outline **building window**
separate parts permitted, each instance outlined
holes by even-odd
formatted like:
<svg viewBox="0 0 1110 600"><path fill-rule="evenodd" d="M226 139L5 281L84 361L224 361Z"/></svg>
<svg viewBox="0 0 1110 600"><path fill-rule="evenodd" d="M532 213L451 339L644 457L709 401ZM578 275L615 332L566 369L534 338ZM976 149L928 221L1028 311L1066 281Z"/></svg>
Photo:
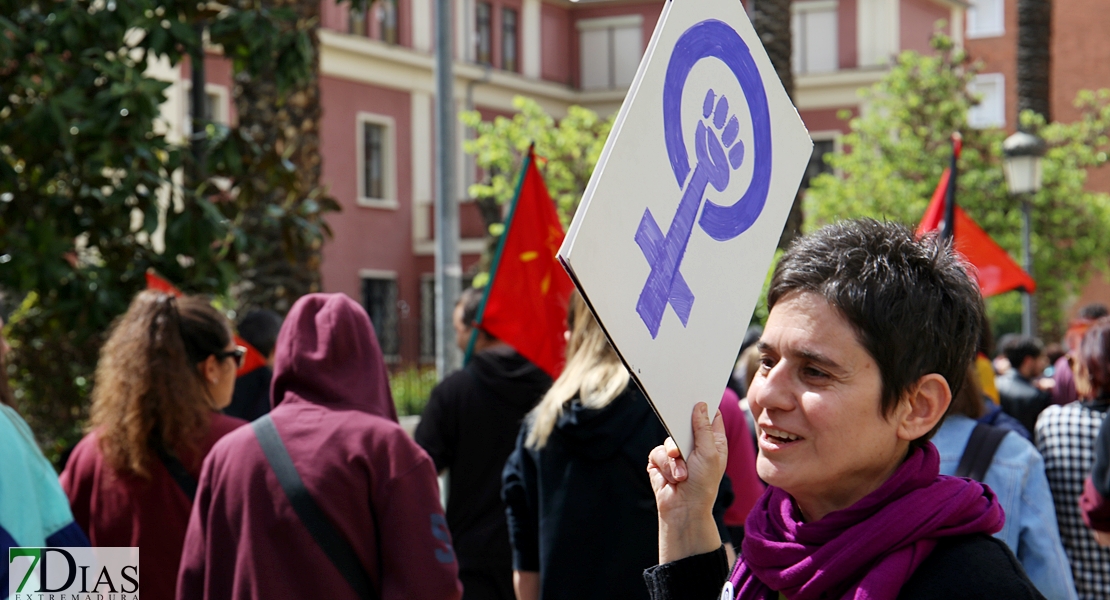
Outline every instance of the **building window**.
<svg viewBox="0 0 1110 600"><path fill-rule="evenodd" d="M397 44L399 40L398 31L398 8L397 4L398 0L380 0L374 4L374 14L378 24L379 34L381 40L390 44Z"/></svg>
<svg viewBox="0 0 1110 600"><path fill-rule="evenodd" d="M475 41L475 59L478 64L492 65L492 8L490 3L486 2L478 2L475 11L476 18Z"/></svg>
<svg viewBox="0 0 1110 600"><path fill-rule="evenodd" d="M206 84L205 89L205 107L207 120L213 123L225 125L229 124L229 93L226 87L215 84ZM190 136L192 132L192 112L193 100L191 90L191 82L186 81L182 87L185 96L183 122L184 136Z"/></svg>
<svg viewBox="0 0 1110 600"><path fill-rule="evenodd" d="M968 123L971 127L980 129L994 127L1001 127L1005 125L1005 83L1003 74L997 73L977 75L969 84L968 90L972 95L979 98L979 104L972 107L968 114Z"/></svg>
<svg viewBox="0 0 1110 600"><path fill-rule="evenodd" d="M348 33L359 36L368 36L366 12L354 6L349 10Z"/></svg>
<svg viewBox="0 0 1110 600"><path fill-rule="evenodd" d="M380 208L397 208L394 186L393 141L394 130L392 118L360 112L357 119L357 147L358 205Z"/></svg>
<svg viewBox="0 0 1110 600"><path fill-rule="evenodd" d="M971 5L967 12L967 37L972 38L991 37L1004 35L1004 0L972 0Z"/></svg>
<svg viewBox="0 0 1110 600"><path fill-rule="evenodd" d="M395 274L365 270L360 273L361 281L362 304L370 318L386 362L397 362L400 356L400 342L398 300L398 287Z"/></svg>
<svg viewBox="0 0 1110 600"><path fill-rule="evenodd" d="M796 2L792 4L792 60L794 72L799 74L832 72L838 70L837 0L817 0L811 1Z"/></svg>
<svg viewBox="0 0 1110 600"><path fill-rule="evenodd" d="M814 145L810 160L803 175L800 188L804 190L810 187L813 179L822 174L827 173L832 173L833 169L825 160L826 157L834 152L836 143L835 139L813 139Z"/></svg>
<svg viewBox="0 0 1110 600"><path fill-rule="evenodd" d="M502 8L502 30L501 45L502 53L501 68L508 71L518 71L518 14L516 10L508 8Z"/></svg>
<svg viewBox="0 0 1110 600"><path fill-rule="evenodd" d="M642 42L642 17L638 15L590 19L584 19L577 22L580 42L580 68L582 89L601 89L625 87L632 82L640 62L644 50Z"/></svg>

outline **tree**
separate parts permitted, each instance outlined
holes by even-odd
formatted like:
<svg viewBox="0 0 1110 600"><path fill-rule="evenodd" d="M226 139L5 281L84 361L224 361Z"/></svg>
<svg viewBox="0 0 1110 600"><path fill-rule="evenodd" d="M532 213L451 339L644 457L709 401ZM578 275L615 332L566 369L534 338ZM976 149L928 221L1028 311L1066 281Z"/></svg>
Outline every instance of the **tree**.
<svg viewBox="0 0 1110 600"><path fill-rule="evenodd" d="M794 94L794 83L792 59L792 0L750 0L752 23L788 96L793 100ZM803 205L804 191L798 189L777 247L781 249L788 247L795 237L801 234L804 220Z"/></svg>
<svg viewBox="0 0 1110 600"><path fill-rule="evenodd" d="M1029 110L1047 119L1051 118L1050 107L1050 87L1049 83L1051 51L1050 41L1051 29L1052 4L1050 0L1019 0L1017 5L1018 21L1017 73L1018 113Z"/></svg>
<svg viewBox="0 0 1110 600"><path fill-rule="evenodd" d="M174 175L191 157L168 141L155 124L168 84L146 76L147 60L162 56L175 64L200 41L191 23L203 18L212 24L212 39L232 55L243 55L243 46L258 45L273 52L256 52L252 68L282 68L282 77L294 82L306 72L304 45L280 26L286 14L182 1L178 4L148 0L0 0L0 137L0 290L21 302L6 331L15 351L9 368L17 403L52 458L79 435L100 342L107 327L144 285L144 273L153 267L190 293L223 293L237 276L236 261L247 241L240 227L243 205L253 198L242 182L262 178L277 188L291 169L269 168L264 150L232 132L222 132L210 158L210 180L175 185ZM294 219L285 221L288 236L311 237L317 231ZM218 193L216 176L231 185Z"/></svg>
<svg viewBox="0 0 1110 600"><path fill-rule="evenodd" d="M512 118L498 117L491 121L483 121L478 111L463 112L460 117L465 125L476 130L477 138L464 142L464 151L475 156L477 166L483 170L483 181L470 186L469 194L475 198L490 234L488 248L493 249L502 231L502 206L512 199L527 150L534 142L538 166L564 224L568 224L585 190L616 115L603 119L594 112L579 106L571 106L562 120L557 121L532 99L518 96L512 102L518 112ZM488 266L483 262L480 268L484 271Z"/></svg>
<svg viewBox="0 0 1110 600"><path fill-rule="evenodd" d="M243 278L234 290L240 309L266 308L285 313L302 294L320 291L320 265L322 242L331 233L322 215L340 208L320 184L319 123L321 113L319 84L318 29L320 18L320 2L312 0L239 0L241 10L282 15L282 19L273 19L291 46L271 45L264 32L251 36L242 36L242 24L227 24L214 28L214 38L240 40L233 52L227 52L233 63L234 82L233 96L240 121L234 134L238 142L257 150L249 154L254 162L243 167L253 175L241 178L240 195L241 217L239 225L251 243L239 258ZM282 57L289 54L303 72L296 78L286 77ZM280 186L263 175L273 169L281 173Z"/></svg>
<svg viewBox="0 0 1110 600"><path fill-rule="evenodd" d="M845 150L826 159L838 173L816 177L806 197L807 226L815 227L844 218L871 217L917 225L951 155L950 133L960 131L965 145L959 164L957 201L999 244L1016 256L1021 246L1021 204L1008 196L1002 170L1001 143L1006 133L1000 129L972 129L967 124L968 109L978 101L966 88L978 68L944 35L933 38L934 56L904 51L889 74L864 94L870 110L850 122L850 132L842 139ZM1042 337L1058 337L1065 303L1081 288L1096 260L1104 260L1110 249L1110 240L1103 233L1110 225L1110 196L1084 190L1087 169L1105 165L1110 142L1110 90L1080 93L1077 103L1085 116L1071 124L1045 124L1042 118L1030 112L1022 113L1023 122L1047 141L1043 188L1034 199L1034 277L1037 282L1038 313ZM988 301L992 319L1012 321L1017 305L1006 294Z"/></svg>

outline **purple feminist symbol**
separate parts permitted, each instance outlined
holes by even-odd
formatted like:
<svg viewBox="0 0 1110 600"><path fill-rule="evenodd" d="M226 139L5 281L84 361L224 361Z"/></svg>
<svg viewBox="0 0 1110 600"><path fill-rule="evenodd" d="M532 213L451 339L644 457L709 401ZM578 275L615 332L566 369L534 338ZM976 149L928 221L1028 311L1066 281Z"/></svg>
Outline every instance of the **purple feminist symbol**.
<svg viewBox="0 0 1110 600"><path fill-rule="evenodd" d="M771 142L769 109L761 77L747 46L731 26L717 20L705 20L691 27L679 38L667 68L663 96L664 133L670 162L682 194L676 213L665 236L649 209L645 210L635 237L652 270L639 297L636 309L652 336L656 338L667 304L672 306L683 325L687 325L695 296L679 270L696 221L713 240L726 241L737 237L753 224L763 209L769 187L771 171ZM719 205L705 197L709 185L721 193L727 188L732 170L738 169L745 159L745 146L739 138L740 124L736 115L730 115L728 100L711 89L707 91L695 134L695 163L692 172L683 137L681 118L681 95L688 75L696 62L710 57L719 59L729 67L740 83L752 117L754 171L751 183L741 198L731 205ZM705 206L699 221L697 217L704 198Z"/></svg>

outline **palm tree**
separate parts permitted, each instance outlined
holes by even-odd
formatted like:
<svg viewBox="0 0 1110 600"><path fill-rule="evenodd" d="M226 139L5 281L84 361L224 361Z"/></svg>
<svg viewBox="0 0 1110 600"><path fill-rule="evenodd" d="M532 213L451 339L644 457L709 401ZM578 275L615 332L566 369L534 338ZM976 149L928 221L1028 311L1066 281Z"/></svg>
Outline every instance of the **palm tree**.
<svg viewBox="0 0 1110 600"><path fill-rule="evenodd" d="M1051 19L1052 7L1051 0L1018 0L1018 34L1017 65L1018 111L1031 110L1043 116L1046 120L1050 119L1050 90L1049 86Z"/></svg>
<svg viewBox="0 0 1110 600"><path fill-rule="evenodd" d="M789 97L794 98L794 80L792 70L792 38L791 23L792 19L791 0L749 0L753 25ZM786 248L800 234L803 220L802 203L803 193L800 189L796 195L779 242L779 248Z"/></svg>
<svg viewBox="0 0 1110 600"><path fill-rule="evenodd" d="M253 169L254 173L244 185L248 187L250 200L244 211L241 225L249 245L240 261L242 281L234 290L242 310L267 308L284 313L302 295L320 290L321 249L324 236L330 233L322 218L323 210L338 208L330 198L326 198L320 185L319 120L321 115L319 81L319 41L316 29L320 19L319 0L263 0L261 4L264 9L287 9L297 16L291 26L308 35L312 51L308 76L288 89L281 89L275 76L276 68L258 72L243 71L236 73L233 94L239 119L239 132L262 150L263 158ZM264 174L272 169L287 171L281 185L274 185L274 179Z"/></svg>

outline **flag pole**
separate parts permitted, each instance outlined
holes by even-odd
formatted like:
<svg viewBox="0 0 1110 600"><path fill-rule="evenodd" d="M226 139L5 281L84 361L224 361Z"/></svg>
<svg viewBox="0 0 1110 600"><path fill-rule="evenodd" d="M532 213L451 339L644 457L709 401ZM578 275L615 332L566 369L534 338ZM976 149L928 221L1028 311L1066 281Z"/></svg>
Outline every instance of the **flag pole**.
<svg viewBox="0 0 1110 600"><path fill-rule="evenodd" d="M947 185L945 204L944 223L941 239L954 244L955 207L956 195L957 163L962 147L962 138L959 132L955 132L951 135L952 149L952 154Z"/></svg>
<svg viewBox="0 0 1110 600"><path fill-rule="evenodd" d="M469 363L475 347L480 325L484 316L485 307L494 282L494 278L501 259L517 204L519 200L525 178L534 158L534 141L530 146L523 162L513 199L510 205L504 224L504 229L499 240L491 265L488 280L474 321L471 325L471 331L464 356L463 362L464 366Z"/></svg>

